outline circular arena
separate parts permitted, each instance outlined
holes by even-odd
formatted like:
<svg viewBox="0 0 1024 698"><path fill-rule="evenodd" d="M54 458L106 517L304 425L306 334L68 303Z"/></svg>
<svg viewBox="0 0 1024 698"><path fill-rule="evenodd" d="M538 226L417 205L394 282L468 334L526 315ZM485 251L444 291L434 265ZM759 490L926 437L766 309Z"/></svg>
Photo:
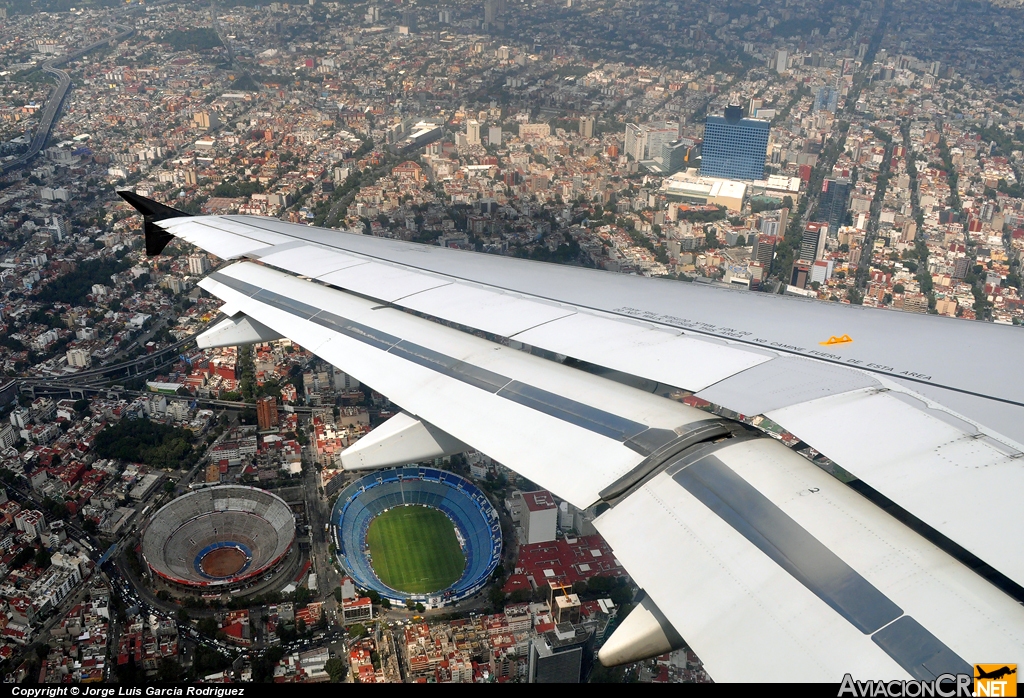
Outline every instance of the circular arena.
<svg viewBox="0 0 1024 698"><path fill-rule="evenodd" d="M466 598L482 589L500 561L502 540L498 514L482 491L465 478L443 470L419 467L405 467L377 471L352 483L342 490L332 512L332 526L340 564L359 586L377 591L381 596L400 603L411 600L437 607ZM403 506L420 506L439 511L453 524L457 541L465 560L464 568L458 579L446 587L422 593L413 593L392 588L383 582L376 568L381 552L368 547L368 534L376 518Z"/></svg>
<svg viewBox="0 0 1024 698"><path fill-rule="evenodd" d="M191 587L215 587L241 584L267 571L283 559L293 544L296 532L294 518L288 505L276 495L258 488L227 485L207 488L183 495L158 510L149 521L142 538L142 554L153 573L168 581Z"/></svg>

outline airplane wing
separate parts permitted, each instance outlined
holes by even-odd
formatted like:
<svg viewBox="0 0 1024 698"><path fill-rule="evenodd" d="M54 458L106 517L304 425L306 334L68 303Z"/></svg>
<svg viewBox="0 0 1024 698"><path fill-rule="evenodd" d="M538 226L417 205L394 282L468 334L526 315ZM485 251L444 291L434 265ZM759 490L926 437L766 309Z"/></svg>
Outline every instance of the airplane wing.
<svg viewBox="0 0 1024 698"><path fill-rule="evenodd" d="M158 254L170 238L180 238L233 263L212 272L199 285L222 300L228 319L198 338L204 347L288 337L387 396L404 411L342 454L344 468L382 467L475 448L581 509L599 507L595 524L645 596L605 644L599 657L609 665L657 655L687 643L717 681L811 680L933 678L943 673L970 673L973 662L1024 661L1024 508L1014 503L1024 487L1024 333L1015 328L832 304L525 261L344 233L249 216L188 216L126 191L120 194L144 215L148 254Z"/></svg>

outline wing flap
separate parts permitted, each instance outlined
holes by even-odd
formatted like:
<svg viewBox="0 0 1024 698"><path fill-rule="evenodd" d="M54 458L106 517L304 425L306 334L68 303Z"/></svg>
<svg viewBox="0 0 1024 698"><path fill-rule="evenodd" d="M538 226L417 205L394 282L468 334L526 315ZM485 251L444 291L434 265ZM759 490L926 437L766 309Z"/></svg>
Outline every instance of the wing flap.
<svg viewBox="0 0 1024 698"><path fill-rule="evenodd" d="M314 278L331 272L369 263L367 259L333 251L316 245L301 244L295 247L280 245L269 249L259 257L263 263L301 275Z"/></svg>
<svg viewBox="0 0 1024 698"><path fill-rule="evenodd" d="M1024 509L1015 503L1024 486L1024 461L976 434L970 434L885 391L862 389L770 410L766 415L882 494L1017 583L1024 586L1024 540L1004 532L1024 530Z"/></svg>
<svg viewBox="0 0 1024 698"><path fill-rule="evenodd" d="M712 676L721 681L810 680L837 682L845 673L876 678L932 678L935 671L964 671L979 653L1018 657L1024 650L1024 609L961 564L778 442L764 438L724 443L686 454L594 522L622 563L701 659Z"/></svg>
<svg viewBox="0 0 1024 698"><path fill-rule="evenodd" d="M905 678L905 674L896 663L872 646L871 640L835 612L704 506L698 499L666 477L659 476L594 522L635 582L647 592L692 649L698 654L709 674L721 682L792 680L795 673L809 681L836 681L844 671L879 678Z"/></svg>
<svg viewBox="0 0 1024 698"><path fill-rule="evenodd" d="M355 265L319 276L318 279L333 286L387 302L394 302L406 296L441 286L451 284L452 280L439 276L407 270L398 266L371 261L364 265Z"/></svg>
<svg viewBox="0 0 1024 698"><path fill-rule="evenodd" d="M577 313L574 308L528 299L516 294L512 294L463 283L453 283L402 298L399 305L409 309L503 337L513 337L520 333L535 327Z"/></svg>
<svg viewBox="0 0 1024 698"><path fill-rule="evenodd" d="M881 388L879 381L863 372L796 357L777 357L728 378L697 393L697 397L744 415L760 415L779 408L829 395L867 387Z"/></svg>

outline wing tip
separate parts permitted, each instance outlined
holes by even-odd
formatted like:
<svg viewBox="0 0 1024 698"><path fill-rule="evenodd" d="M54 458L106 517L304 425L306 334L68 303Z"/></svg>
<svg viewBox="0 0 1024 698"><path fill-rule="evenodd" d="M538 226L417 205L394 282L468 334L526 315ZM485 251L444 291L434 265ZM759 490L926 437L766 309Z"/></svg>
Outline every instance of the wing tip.
<svg viewBox="0 0 1024 698"><path fill-rule="evenodd" d="M172 218L189 216L189 214L128 190L116 190L117 194L140 213L144 216L144 231L147 256L156 256L160 254L169 242L173 239L172 235L158 226L158 222Z"/></svg>

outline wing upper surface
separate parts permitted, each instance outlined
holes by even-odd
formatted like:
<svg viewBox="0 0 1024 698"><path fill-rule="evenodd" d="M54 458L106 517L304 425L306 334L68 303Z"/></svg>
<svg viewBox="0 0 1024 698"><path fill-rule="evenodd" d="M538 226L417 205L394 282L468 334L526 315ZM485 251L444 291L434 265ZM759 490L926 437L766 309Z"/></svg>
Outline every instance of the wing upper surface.
<svg viewBox="0 0 1024 698"><path fill-rule="evenodd" d="M225 220L242 222L264 230L433 273L624 317L632 317L709 336L854 367L890 377L989 397L1007 406L1024 407L1019 388L1024 382L1024 362L1005 362L1005 357L1020 356L1024 343L1019 328L923 314L890 311L769 294L746 293L742 291L521 260L301 226L271 219L226 215ZM820 343L847 333L854 342L823 347ZM1012 437L1024 444L1024 426Z"/></svg>

